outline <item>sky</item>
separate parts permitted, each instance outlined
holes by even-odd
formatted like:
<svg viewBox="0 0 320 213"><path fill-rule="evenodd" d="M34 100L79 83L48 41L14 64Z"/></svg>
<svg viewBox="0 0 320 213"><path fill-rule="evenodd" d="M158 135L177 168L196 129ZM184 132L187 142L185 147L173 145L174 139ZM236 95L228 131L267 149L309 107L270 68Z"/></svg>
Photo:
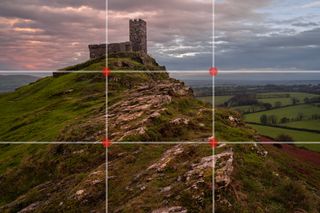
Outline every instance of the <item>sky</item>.
<svg viewBox="0 0 320 213"><path fill-rule="evenodd" d="M105 0L22 0L0 0L0 70L56 70L68 66L83 62L89 59L88 44L93 43L105 43L106 33L105 27L106 19Z"/></svg>
<svg viewBox="0 0 320 213"><path fill-rule="evenodd" d="M213 32L213 1L207 0L116 0L108 0L108 25L109 23L108 39L110 43L125 41L129 41L129 19L141 18L147 22L148 40L148 53L154 57L161 65L165 65L168 70L207 70L212 66L213 56L212 50Z"/></svg>
<svg viewBox="0 0 320 213"><path fill-rule="evenodd" d="M148 27L148 51L161 65L165 65L168 70L208 70L210 66L215 66L222 70L320 70L320 61L318 57L320 50L320 0L215 0L215 14L212 9L213 0L108 0L108 43L128 41L128 19L141 18L147 21ZM0 0L0 70L54 70L86 61L89 57L88 43L106 43L106 22L107 18L105 0L23 0ZM214 35L214 58L212 48ZM213 14L215 21L213 34Z"/></svg>
<svg viewBox="0 0 320 213"><path fill-rule="evenodd" d="M320 62L319 58L320 50L320 1L316 0L265 0L261 1L253 0L224 0L217 2L215 9L215 63L218 68L222 70L277 70L281 71L290 70L320 70Z"/></svg>

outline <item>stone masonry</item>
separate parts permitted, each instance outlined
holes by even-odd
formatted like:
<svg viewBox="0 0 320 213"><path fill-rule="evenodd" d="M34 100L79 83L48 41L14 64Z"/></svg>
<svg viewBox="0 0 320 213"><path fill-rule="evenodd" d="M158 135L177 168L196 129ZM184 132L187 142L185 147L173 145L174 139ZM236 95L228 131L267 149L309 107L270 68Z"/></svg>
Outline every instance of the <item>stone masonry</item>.
<svg viewBox="0 0 320 213"><path fill-rule="evenodd" d="M147 54L147 25L145 21L140 19L138 20L134 19L136 20L131 20L129 21L130 35L130 40L132 44L132 47L133 51L137 52L141 52Z"/></svg>
<svg viewBox="0 0 320 213"><path fill-rule="evenodd" d="M108 53L129 52L139 52L145 54L147 54L147 24L144 20L140 19L135 19L133 20L129 20L129 37L130 41L118 43L114 43L108 44ZM106 49L107 45L105 44L92 44L94 45L89 45L90 57L90 59L94 59L102 57L106 55Z"/></svg>

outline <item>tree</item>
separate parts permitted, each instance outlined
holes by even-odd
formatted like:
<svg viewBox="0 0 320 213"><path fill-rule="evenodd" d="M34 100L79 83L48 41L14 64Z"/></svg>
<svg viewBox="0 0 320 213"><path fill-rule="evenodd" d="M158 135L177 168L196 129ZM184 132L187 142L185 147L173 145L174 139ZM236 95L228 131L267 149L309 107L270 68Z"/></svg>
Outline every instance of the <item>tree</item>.
<svg viewBox="0 0 320 213"><path fill-rule="evenodd" d="M304 116L305 115L301 112L299 112L297 116L297 120L299 121L303 120Z"/></svg>
<svg viewBox="0 0 320 213"><path fill-rule="evenodd" d="M275 108L280 108L282 105L283 104L279 101L278 101L276 102L275 103Z"/></svg>
<svg viewBox="0 0 320 213"><path fill-rule="evenodd" d="M280 123L285 124L283 123L287 123L291 120L290 119L286 117L283 117L280 119Z"/></svg>
<svg viewBox="0 0 320 213"><path fill-rule="evenodd" d="M269 123L275 125L279 122L278 121L277 116L273 115L270 115L268 118Z"/></svg>
<svg viewBox="0 0 320 213"><path fill-rule="evenodd" d="M295 105L299 103L299 100L297 98L293 97L291 99L292 105Z"/></svg>
<svg viewBox="0 0 320 213"><path fill-rule="evenodd" d="M272 105L269 103L263 103L263 107L267 110L268 110L272 109Z"/></svg>
<svg viewBox="0 0 320 213"><path fill-rule="evenodd" d="M283 142L293 142L294 141L292 137L290 135L284 134L279 134L281 135L277 136L276 141Z"/></svg>
<svg viewBox="0 0 320 213"><path fill-rule="evenodd" d="M264 114L260 116L260 122L263 124L267 124L268 123L268 119L266 114Z"/></svg>

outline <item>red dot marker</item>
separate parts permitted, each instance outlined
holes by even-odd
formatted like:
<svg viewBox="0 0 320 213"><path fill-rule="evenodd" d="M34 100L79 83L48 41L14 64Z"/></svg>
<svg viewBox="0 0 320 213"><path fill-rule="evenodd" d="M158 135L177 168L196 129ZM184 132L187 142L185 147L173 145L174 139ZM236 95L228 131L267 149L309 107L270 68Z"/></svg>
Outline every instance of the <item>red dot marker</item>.
<svg viewBox="0 0 320 213"><path fill-rule="evenodd" d="M212 76L216 76L218 73L218 69L215 67L211 67L209 71L210 75Z"/></svg>
<svg viewBox="0 0 320 213"><path fill-rule="evenodd" d="M209 144L210 144L212 148L216 148L218 144L218 140L215 138L210 138L209 140Z"/></svg>
<svg viewBox="0 0 320 213"><path fill-rule="evenodd" d="M110 147L111 145L111 141L107 138L105 138L102 142L103 146L106 148Z"/></svg>
<svg viewBox="0 0 320 213"><path fill-rule="evenodd" d="M105 67L102 72L105 77L108 77L110 75L111 71L109 68Z"/></svg>

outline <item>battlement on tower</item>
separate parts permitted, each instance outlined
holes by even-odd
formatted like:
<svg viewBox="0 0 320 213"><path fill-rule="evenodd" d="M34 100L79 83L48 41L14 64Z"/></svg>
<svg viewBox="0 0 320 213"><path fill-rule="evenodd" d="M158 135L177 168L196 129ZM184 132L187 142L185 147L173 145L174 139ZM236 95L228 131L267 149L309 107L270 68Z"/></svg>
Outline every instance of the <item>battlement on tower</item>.
<svg viewBox="0 0 320 213"><path fill-rule="evenodd" d="M107 49L106 49L108 46L108 53L129 52L139 52L143 54L147 54L147 22L141 19L132 19L134 20L129 20L129 41L125 42L117 43L112 43L107 45L105 44L97 44L89 45L90 57L90 59L94 59L102 57L106 55Z"/></svg>

